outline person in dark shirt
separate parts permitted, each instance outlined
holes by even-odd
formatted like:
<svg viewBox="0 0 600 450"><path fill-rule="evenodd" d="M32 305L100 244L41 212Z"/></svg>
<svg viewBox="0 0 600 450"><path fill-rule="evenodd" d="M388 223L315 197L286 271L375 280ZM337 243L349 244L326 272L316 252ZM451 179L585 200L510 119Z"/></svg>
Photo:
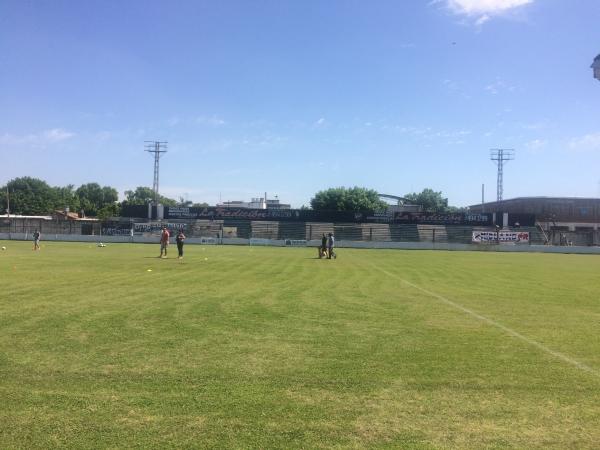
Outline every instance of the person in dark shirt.
<svg viewBox="0 0 600 450"><path fill-rule="evenodd" d="M39 241L40 243L41 233L37 230L35 230L35 232L33 234L34 245L33 250L40 250L40 246Z"/></svg>
<svg viewBox="0 0 600 450"><path fill-rule="evenodd" d="M327 238L325 234L326 233L323 233L321 242L321 246L319 250L319 258L321 258L327 256Z"/></svg>
<svg viewBox="0 0 600 450"><path fill-rule="evenodd" d="M184 258L183 257L183 251L184 241L186 237L183 232L184 231L180 230L177 235L176 238L176 242L178 250L178 259Z"/></svg>

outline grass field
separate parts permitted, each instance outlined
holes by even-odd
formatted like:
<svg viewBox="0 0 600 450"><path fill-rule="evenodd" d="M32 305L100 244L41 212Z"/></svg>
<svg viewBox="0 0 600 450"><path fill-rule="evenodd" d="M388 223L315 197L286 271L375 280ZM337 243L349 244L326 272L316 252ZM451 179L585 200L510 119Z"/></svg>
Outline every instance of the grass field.
<svg viewBox="0 0 600 450"><path fill-rule="evenodd" d="M110 244L102 249L90 244L42 242L42 251L33 253L30 242L1 242L8 250L0 252L0 448L264 448L558 448L598 448L600 444L600 257L570 255L339 249L338 260L317 260L315 249L187 245L185 259L177 261L173 245L169 259L158 259L159 245Z"/></svg>

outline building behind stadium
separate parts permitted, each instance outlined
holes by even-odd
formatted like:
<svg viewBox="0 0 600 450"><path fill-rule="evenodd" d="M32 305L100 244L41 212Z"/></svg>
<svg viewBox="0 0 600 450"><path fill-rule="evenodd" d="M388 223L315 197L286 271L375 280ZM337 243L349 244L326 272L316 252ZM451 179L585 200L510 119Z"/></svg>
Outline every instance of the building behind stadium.
<svg viewBox="0 0 600 450"><path fill-rule="evenodd" d="M469 206L469 211L474 213L499 212L511 214L535 214L537 224L547 231L555 230L570 231L589 231L598 230L600 226L600 198L551 197L520 197L497 202L491 202Z"/></svg>

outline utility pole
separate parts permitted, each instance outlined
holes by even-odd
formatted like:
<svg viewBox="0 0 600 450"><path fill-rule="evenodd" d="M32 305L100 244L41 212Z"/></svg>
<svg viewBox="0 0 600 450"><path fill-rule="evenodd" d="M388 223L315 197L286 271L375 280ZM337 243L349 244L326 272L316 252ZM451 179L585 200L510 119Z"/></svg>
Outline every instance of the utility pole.
<svg viewBox="0 0 600 450"><path fill-rule="evenodd" d="M485 186L486 185L482 184L481 189L481 206L482 204L481 212L484 213L485 211L485 202L484 198Z"/></svg>
<svg viewBox="0 0 600 450"><path fill-rule="evenodd" d="M514 149L490 149L490 160L495 161L498 167L497 182L497 202L503 201L503 162L515 159L514 158Z"/></svg>
<svg viewBox="0 0 600 450"><path fill-rule="evenodd" d="M6 210L9 230L9 235L8 239L11 240L12 238L12 233L11 235L12 230L10 216L10 197L9 188L7 184L6 194L7 198L7 208Z"/></svg>
<svg viewBox="0 0 600 450"><path fill-rule="evenodd" d="M154 178L153 182L154 200L154 204L158 206L159 192L159 160L162 153L166 153L167 143L169 142L163 141L145 141L145 151L149 152L154 154Z"/></svg>

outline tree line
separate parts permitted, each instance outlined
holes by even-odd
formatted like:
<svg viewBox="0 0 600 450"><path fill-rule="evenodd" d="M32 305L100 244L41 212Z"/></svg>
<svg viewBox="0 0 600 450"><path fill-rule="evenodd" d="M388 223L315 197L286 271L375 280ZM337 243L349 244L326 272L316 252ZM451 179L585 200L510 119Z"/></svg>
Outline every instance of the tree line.
<svg viewBox="0 0 600 450"><path fill-rule="evenodd" d="M315 210L357 211L378 211L385 210L388 204L381 199L376 191L371 189L359 187L346 188L344 187L337 187L317 192L311 200L311 207ZM422 192L405 194L404 198L408 204L420 205L425 212L444 213L465 212L466 208L453 207L448 205L448 199L443 196L442 192L433 190L429 188L425 188Z"/></svg>
<svg viewBox="0 0 600 450"><path fill-rule="evenodd" d="M0 188L0 202L2 213L7 212L10 204L10 213L21 215L46 215L57 210L66 210L83 215L102 218L118 216L123 205L144 205L154 199L154 193L152 189L147 187L138 187L134 190L125 191L125 200L119 202L118 190L109 186L102 186L95 182L83 184L77 188L71 184L64 186L51 186L42 180L30 177L20 177L12 180ZM159 200L163 205L174 206L182 204L174 199L160 196Z"/></svg>
<svg viewBox="0 0 600 450"><path fill-rule="evenodd" d="M131 205L145 205L154 200L154 191L148 187L138 187L134 190L125 191L125 199L120 202L117 190L109 186L102 186L95 182L83 184L77 188L72 184L65 186L51 186L42 180L30 177L20 177L12 180L0 188L0 205L3 213L8 210L10 200L10 213L21 215L46 215L56 210L66 210L87 216L103 218L120 216L121 207ZM384 211L388 206L375 190L361 187L337 187L317 192L310 202L311 208L315 210L340 211ZM440 213L458 212L463 210L448 205L448 199L443 197L442 193L428 188L419 193L410 193L403 196L409 203L421 205L424 211ZM177 200L159 195L159 202L166 206L206 207L207 203L194 203L181 198Z"/></svg>

